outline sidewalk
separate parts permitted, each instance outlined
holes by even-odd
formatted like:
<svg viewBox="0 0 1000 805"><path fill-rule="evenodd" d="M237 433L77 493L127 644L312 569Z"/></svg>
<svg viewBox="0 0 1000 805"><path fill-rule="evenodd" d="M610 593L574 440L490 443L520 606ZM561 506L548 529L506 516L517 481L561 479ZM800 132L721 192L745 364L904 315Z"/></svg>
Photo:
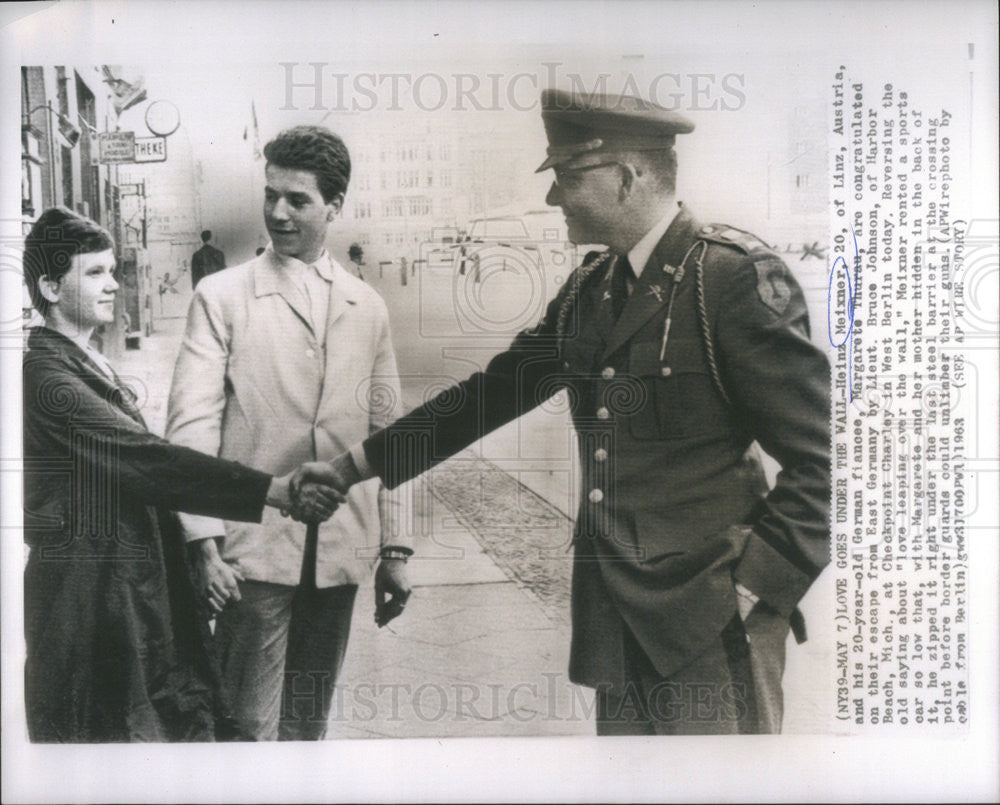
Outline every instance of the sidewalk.
<svg viewBox="0 0 1000 805"><path fill-rule="evenodd" d="M567 678L569 642L568 610L570 554L566 550L570 525L564 514L494 466L467 452L407 486L413 509L416 554L409 564L414 591L403 615L381 630L374 625L374 594L371 586L359 590L348 653L332 707L328 737L334 738L594 735L592 692L570 684ZM170 378L184 324L180 319L157 322L157 332L143 340L141 350L129 351L116 363L121 377L136 388L147 424L154 433L163 434Z"/></svg>
<svg viewBox="0 0 1000 805"><path fill-rule="evenodd" d="M416 737L595 734L591 716L592 694L567 681L569 637L568 622L553 619L543 602L525 585L514 580L483 550L473 533L436 497L424 496L425 505L417 504L418 515L434 538L418 537L415 558L409 560L414 591L404 614L380 631L373 622L374 603L372 590L359 591L350 646L330 724L330 737ZM425 488L439 480L433 473L430 482L414 482Z"/></svg>

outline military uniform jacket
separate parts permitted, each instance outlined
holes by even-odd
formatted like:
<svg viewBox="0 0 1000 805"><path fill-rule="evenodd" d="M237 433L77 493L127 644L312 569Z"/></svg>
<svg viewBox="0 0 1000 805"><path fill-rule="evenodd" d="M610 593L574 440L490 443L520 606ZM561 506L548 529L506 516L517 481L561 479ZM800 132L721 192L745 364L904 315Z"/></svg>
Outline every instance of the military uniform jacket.
<svg viewBox="0 0 1000 805"><path fill-rule="evenodd" d="M407 480L535 406L559 389L568 387L582 460L582 498L576 526L572 602L571 680L591 686L621 683L623 625L628 627L660 673L668 678L703 652L737 611L735 580L787 618L829 558L829 366L824 354L810 342L806 300L788 269L761 241L726 227L703 227L683 207L653 252L617 321L611 316L609 259L594 271L592 254L550 304L542 323L521 335L482 372L411 413L364 443L365 454L374 470L391 486ZM759 462L745 458L754 440L782 465L773 488L768 491ZM660 359L668 305L672 316L669 340ZM696 266L700 261L703 293L699 293ZM671 307L669 290L680 273Z"/></svg>

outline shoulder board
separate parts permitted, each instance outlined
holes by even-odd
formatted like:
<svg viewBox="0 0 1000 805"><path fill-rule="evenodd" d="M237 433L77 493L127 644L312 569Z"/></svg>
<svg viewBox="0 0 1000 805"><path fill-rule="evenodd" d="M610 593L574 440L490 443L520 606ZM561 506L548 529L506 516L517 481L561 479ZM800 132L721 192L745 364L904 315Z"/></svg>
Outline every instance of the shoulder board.
<svg viewBox="0 0 1000 805"><path fill-rule="evenodd" d="M771 251L772 247L754 234L723 224L709 224L699 229L698 236L703 239L738 249L747 254L764 250Z"/></svg>

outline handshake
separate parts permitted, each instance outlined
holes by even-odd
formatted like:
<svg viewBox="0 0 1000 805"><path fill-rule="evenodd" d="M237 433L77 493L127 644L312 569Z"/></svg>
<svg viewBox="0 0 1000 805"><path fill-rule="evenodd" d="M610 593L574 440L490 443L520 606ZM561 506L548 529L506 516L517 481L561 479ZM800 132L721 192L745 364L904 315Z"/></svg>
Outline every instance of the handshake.
<svg viewBox="0 0 1000 805"><path fill-rule="evenodd" d="M346 499L346 495L351 486L362 479L348 451L328 462L321 461L305 463L291 473L281 477L275 477L268 492L267 503L281 510L283 514L303 523L314 524L326 521Z"/></svg>
<svg viewBox="0 0 1000 805"><path fill-rule="evenodd" d="M365 479L359 471L348 451L329 462L307 462L285 476L272 478L265 503L281 510L283 514L310 525L306 533L318 534L318 524L327 520L345 500L347 492L353 484ZM219 555L217 539L196 540L198 588L202 592L213 616L219 614L230 600L241 601L239 585L245 579L236 564L230 564ZM375 576L376 622L379 628L401 614L410 595L410 586L405 569L406 557L382 555Z"/></svg>

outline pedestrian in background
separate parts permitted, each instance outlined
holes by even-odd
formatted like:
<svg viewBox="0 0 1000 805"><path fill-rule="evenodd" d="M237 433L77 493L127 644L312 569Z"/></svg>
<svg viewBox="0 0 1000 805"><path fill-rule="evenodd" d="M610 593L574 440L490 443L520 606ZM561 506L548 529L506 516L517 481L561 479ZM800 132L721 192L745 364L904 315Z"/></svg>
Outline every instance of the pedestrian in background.
<svg viewBox="0 0 1000 805"><path fill-rule="evenodd" d="M202 246L193 254L191 265L193 287L197 287L198 283L205 277L226 268L226 259L223 251L212 246L209 242L213 236L211 230L204 230L201 234Z"/></svg>

